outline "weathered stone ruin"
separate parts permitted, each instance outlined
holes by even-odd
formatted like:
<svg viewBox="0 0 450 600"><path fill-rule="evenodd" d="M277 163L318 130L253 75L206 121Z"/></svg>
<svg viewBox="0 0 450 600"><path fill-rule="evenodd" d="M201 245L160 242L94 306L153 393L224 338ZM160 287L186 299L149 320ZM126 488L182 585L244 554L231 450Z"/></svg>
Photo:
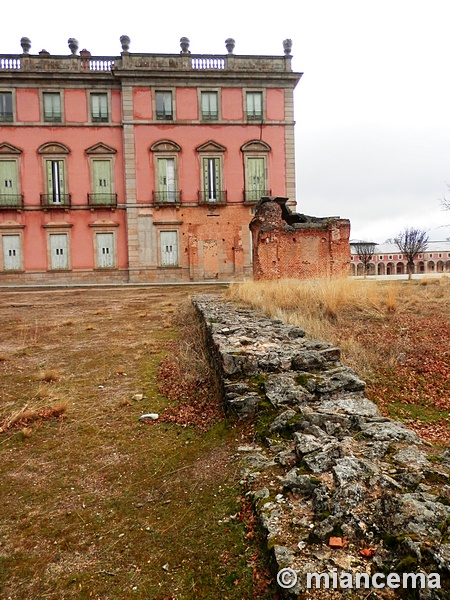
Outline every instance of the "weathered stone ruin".
<svg viewBox="0 0 450 600"><path fill-rule="evenodd" d="M306 573L362 573L419 573L425 578L431 573L438 573L442 589L407 589L401 597L428 600L450 598L450 449L437 455L435 450L402 424L383 417L376 406L365 395L365 384L352 370L341 363L340 350L329 343L308 339L302 329L259 315L254 310L238 308L216 297L203 295L194 297L193 302L204 324L207 343L228 410L241 417L254 417L259 436L254 443L238 448L245 465L242 482L253 501L278 570L287 567L294 569L299 578L294 588L279 591L293 598L315 598L314 590L306 591ZM401 591L353 589L351 598L394 598ZM330 598L348 598L348 590L335 590Z"/></svg>
<svg viewBox="0 0 450 600"><path fill-rule="evenodd" d="M287 205L288 198L264 197L258 203L254 217L250 224L253 252L253 274L255 279L303 278L337 275L348 275L350 271L350 220L334 217L319 218L292 212Z"/></svg>

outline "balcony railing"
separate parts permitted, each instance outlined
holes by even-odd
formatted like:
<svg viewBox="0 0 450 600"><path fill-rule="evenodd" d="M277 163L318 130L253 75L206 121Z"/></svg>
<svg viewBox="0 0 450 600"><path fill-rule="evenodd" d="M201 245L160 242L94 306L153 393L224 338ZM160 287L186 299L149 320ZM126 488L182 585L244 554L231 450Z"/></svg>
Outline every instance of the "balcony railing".
<svg viewBox="0 0 450 600"><path fill-rule="evenodd" d="M219 205L226 204L227 200L227 191L199 191L199 204L215 205Z"/></svg>
<svg viewBox="0 0 450 600"><path fill-rule="evenodd" d="M163 191L161 192L153 191L153 200L156 205L176 205L181 203L181 192L175 191Z"/></svg>
<svg viewBox="0 0 450 600"><path fill-rule="evenodd" d="M40 200L41 206L50 209L61 209L70 208L71 204L71 194L40 194Z"/></svg>
<svg viewBox="0 0 450 600"><path fill-rule="evenodd" d="M247 204L254 204L258 202L262 197L271 196L272 194L271 190L245 190L244 193L244 203Z"/></svg>
<svg viewBox="0 0 450 600"><path fill-rule="evenodd" d="M88 201L88 205L92 207L98 206L107 207L117 207L117 194L113 193L96 193L92 194L88 193L87 196Z"/></svg>
<svg viewBox="0 0 450 600"><path fill-rule="evenodd" d="M0 194L0 210L15 209L21 209L23 206L23 202L24 196L20 194Z"/></svg>

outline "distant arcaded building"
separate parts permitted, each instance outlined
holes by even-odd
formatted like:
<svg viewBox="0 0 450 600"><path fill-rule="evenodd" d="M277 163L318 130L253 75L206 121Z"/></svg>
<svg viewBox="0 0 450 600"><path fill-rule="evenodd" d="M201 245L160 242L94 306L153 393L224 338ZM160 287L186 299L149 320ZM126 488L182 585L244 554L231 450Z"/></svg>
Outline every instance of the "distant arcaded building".
<svg viewBox="0 0 450 600"><path fill-rule="evenodd" d="M283 56L235 56L233 39L226 40L226 55L191 55L187 38L182 38L180 54L130 54L128 36L121 36L121 56L93 56L86 50L78 51L78 42L70 38L68 56L54 56L45 51L30 55L30 40L21 38L22 54L0 55L0 283L145 282L228 280L252 274L250 224L257 201L263 196L273 195L291 198L295 206L294 114L292 93L302 74L291 71L291 40L285 40Z"/></svg>
<svg viewBox="0 0 450 600"><path fill-rule="evenodd" d="M334 217L318 218L292 212L287 205L287 198L266 197L257 204L255 215L250 225L252 236L254 279L308 278L328 276L348 276L350 272L350 220Z"/></svg>
<svg viewBox="0 0 450 600"><path fill-rule="evenodd" d="M401 253L395 243L385 243L381 244L376 244L373 258L368 265L368 275L402 275L408 273L407 266L407 260L404 254ZM426 250L418 254L414 260L414 274L420 274L443 273L450 273L450 241L428 241ZM364 276L364 267L357 254L355 247L351 243L351 274L355 276Z"/></svg>

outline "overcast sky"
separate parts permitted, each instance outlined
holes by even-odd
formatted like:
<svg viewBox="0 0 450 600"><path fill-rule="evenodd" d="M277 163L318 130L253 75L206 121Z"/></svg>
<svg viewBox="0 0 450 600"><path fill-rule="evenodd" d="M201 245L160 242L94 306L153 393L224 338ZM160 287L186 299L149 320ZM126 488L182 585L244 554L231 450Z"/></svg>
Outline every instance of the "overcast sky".
<svg viewBox="0 0 450 600"><path fill-rule="evenodd" d="M283 39L292 38L293 70L304 73L295 92L297 182L298 211L319 216L339 215L351 219L353 239L370 239L379 243L394 236L406 226L428 228L431 239L444 239L450 235L450 212L442 211L439 199L446 194L450 176L450 0L295 0L291 2L265 2L228 0L222 3L179 0L139 3L134 0L101 2L64 3L48 0L44 4L31 0L23 0L18 4L8 3L2 10L3 31L0 40L0 54L21 53L20 38L27 35L32 41L31 54L44 49L53 54L69 54L67 39L73 36L94 55L118 55L121 50L119 37L124 33L131 37L131 52L179 53L179 37L188 36L193 54L225 54L224 40L230 36L236 40L235 54L283 55Z"/></svg>

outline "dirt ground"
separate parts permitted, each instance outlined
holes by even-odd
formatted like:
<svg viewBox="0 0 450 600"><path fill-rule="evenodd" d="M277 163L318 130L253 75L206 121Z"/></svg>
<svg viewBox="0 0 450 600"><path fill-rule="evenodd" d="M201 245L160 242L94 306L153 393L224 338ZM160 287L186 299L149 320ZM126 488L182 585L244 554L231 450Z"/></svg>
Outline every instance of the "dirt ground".
<svg viewBox="0 0 450 600"><path fill-rule="evenodd" d="M2 483L0 510L0 598L15 600L76 598L161 600L201 598L252 598L252 578L255 567L247 555L256 553L245 542L245 525L238 517L238 469L231 459L240 433L220 420L206 431L161 420L149 425L138 420L145 413L163 414L170 403L160 390L157 380L160 366L178 332L173 319L193 293L221 291L221 286L165 286L157 287L24 290L0 290L0 476Z"/></svg>

